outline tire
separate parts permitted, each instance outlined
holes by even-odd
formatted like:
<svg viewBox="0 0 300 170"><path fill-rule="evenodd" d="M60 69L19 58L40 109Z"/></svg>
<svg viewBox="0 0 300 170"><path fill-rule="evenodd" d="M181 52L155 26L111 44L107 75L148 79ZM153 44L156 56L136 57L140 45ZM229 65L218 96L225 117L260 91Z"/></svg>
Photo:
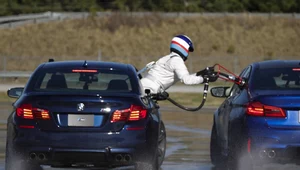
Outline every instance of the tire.
<svg viewBox="0 0 300 170"><path fill-rule="evenodd" d="M135 170L158 170L159 168L153 164L144 162L140 162L136 163L136 165Z"/></svg>
<svg viewBox="0 0 300 170"><path fill-rule="evenodd" d="M6 142L6 147L5 164L5 170L43 170L43 168L39 165L29 161L30 160L25 159L18 154L15 150L12 143L12 138L13 134L11 135L9 135L9 130Z"/></svg>
<svg viewBox="0 0 300 170"><path fill-rule="evenodd" d="M8 124L7 129L6 150L5 159L5 170L11 170L22 169L22 159L17 157L16 151L14 150L12 142L12 138L16 135L15 134L13 130L13 126L12 124Z"/></svg>
<svg viewBox="0 0 300 170"><path fill-rule="evenodd" d="M5 163L5 170L10 170L21 169L21 166L20 161L13 161L18 159L16 157L14 151L8 141L6 143L6 148Z"/></svg>
<svg viewBox="0 0 300 170"><path fill-rule="evenodd" d="M154 160L151 162L136 162L135 169L136 170L159 170L159 168L157 156L157 151L156 151L154 156Z"/></svg>
<svg viewBox="0 0 300 170"><path fill-rule="evenodd" d="M153 162L137 162L135 168L137 170L159 170L163 162L165 157L166 147L166 132L164 123L161 121L159 134L158 139L157 149L155 153Z"/></svg>
<svg viewBox="0 0 300 170"><path fill-rule="evenodd" d="M163 122L164 121L161 121L160 128L159 136L158 141L158 149L157 153L158 153L157 157L158 161L158 167L160 167L163 163L165 157L166 149L166 142L167 144L166 137L166 133L165 126Z"/></svg>
<svg viewBox="0 0 300 170"><path fill-rule="evenodd" d="M217 170L220 166L223 170L225 166L226 168L227 166L226 158L222 155L222 150L218 142L218 139L216 127L215 123L214 123L212 128L210 144L210 154L211 162L216 168Z"/></svg>

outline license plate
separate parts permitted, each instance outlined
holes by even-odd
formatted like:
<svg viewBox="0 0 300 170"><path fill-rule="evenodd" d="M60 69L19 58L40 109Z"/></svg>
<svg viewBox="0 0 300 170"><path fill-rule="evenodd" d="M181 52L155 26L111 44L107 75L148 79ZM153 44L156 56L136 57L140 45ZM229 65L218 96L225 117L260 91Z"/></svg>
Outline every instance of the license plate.
<svg viewBox="0 0 300 170"><path fill-rule="evenodd" d="M94 126L94 115L90 115L74 114L69 114L68 117L68 126Z"/></svg>

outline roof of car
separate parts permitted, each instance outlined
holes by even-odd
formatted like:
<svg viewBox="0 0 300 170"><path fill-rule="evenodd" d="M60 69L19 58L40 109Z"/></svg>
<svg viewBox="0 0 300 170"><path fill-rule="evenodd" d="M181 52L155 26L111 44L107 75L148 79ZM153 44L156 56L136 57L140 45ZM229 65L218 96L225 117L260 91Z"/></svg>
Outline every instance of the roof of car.
<svg viewBox="0 0 300 170"><path fill-rule="evenodd" d="M266 61L256 62L252 64L254 67L258 67L260 69L270 68L274 68L291 67L300 67L300 60L268 60Z"/></svg>
<svg viewBox="0 0 300 170"><path fill-rule="evenodd" d="M121 70L128 70L130 66L129 64L120 63L114 62L94 61L76 60L72 60L74 61L57 61L44 63L43 68L49 69L54 68L81 68L79 67L86 68L94 68L92 69L99 68L111 68Z"/></svg>

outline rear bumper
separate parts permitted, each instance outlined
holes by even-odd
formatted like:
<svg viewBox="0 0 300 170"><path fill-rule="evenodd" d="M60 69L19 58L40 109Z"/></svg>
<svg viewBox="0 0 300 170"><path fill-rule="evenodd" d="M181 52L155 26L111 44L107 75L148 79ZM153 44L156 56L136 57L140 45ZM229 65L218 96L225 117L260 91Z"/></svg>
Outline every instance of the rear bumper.
<svg viewBox="0 0 300 170"><path fill-rule="evenodd" d="M253 159L257 164L263 164L272 162L285 163L300 163L300 129L277 129L266 126L266 124L255 124L255 128L253 125L248 130L248 137L250 140L251 147L250 145L251 150L250 152Z"/></svg>
<svg viewBox="0 0 300 170"><path fill-rule="evenodd" d="M269 147L271 148L266 148L256 149L251 151L251 155L256 164L260 164L273 163L282 163L280 164L293 163L300 164L300 154L299 149L300 147L296 147L280 148L275 148Z"/></svg>
<svg viewBox="0 0 300 170"><path fill-rule="evenodd" d="M133 165L137 161L138 161L141 154L139 151L133 148L127 149L129 148L115 148L97 149L91 150L93 149L76 149L68 148L70 149L40 147L33 147L29 148L22 148L22 156L27 158L30 162L35 162L41 165L61 166L66 167L81 165L86 165L84 166L90 165L98 167L109 166L117 167L118 166L124 166Z"/></svg>
<svg viewBox="0 0 300 170"><path fill-rule="evenodd" d="M157 144L152 138L151 134L146 133L146 129L131 131L124 130L120 132L112 133L90 132L44 132L37 129L19 129L17 133L18 134L13 141L14 149L24 158L42 165L63 166L71 166L72 164L100 166L114 166L112 167L131 165L138 161L147 161L142 159L152 160L150 159L154 157L154 152Z"/></svg>

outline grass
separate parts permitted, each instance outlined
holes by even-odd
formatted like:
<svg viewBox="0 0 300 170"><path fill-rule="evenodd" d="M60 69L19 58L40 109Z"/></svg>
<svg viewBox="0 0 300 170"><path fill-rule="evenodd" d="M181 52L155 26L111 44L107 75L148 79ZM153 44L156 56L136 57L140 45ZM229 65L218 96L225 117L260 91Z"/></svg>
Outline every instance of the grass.
<svg viewBox="0 0 300 170"><path fill-rule="evenodd" d="M67 20L45 23L28 25L11 29L0 29L0 56L7 56L6 61L7 62L6 69L11 70L32 71L41 63L47 61L49 57L58 60L97 60L100 50L103 61L114 61L134 64L137 68L141 68L150 61L155 60L169 52L169 44L172 37L178 34L186 34L192 38L195 48L195 52L190 54L190 59L186 61L190 71L194 72L200 70L204 67L219 63L232 70L239 71L251 62L274 59L298 59L300 54L300 20L292 18L279 18L249 17L241 15L240 17L192 17L164 18L158 15L139 17L116 15L100 18L94 18ZM1 64L0 69L3 69Z"/></svg>
<svg viewBox="0 0 300 170"><path fill-rule="evenodd" d="M170 97L171 98L177 102L184 105L185 106L198 106L202 100L202 94L200 93L169 93ZM206 102L206 106L217 106L221 104L222 101L223 103L224 98L218 98L212 97L209 93ZM5 92L1 92L0 95L0 102L11 103L12 103L16 100L13 98L9 98L6 94ZM159 104L165 106L172 106L172 105L169 101L165 100L167 101L159 101Z"/></svg>
<svg viewBox="0 0 300 170"><path fill-rule="evenodd" d="M0 102L6 102L4 103L8 102L12 102L11 103L15 101L15 99L13 98L8 97L6 93L7 92L0 92Z"/></svg>
<svg viewBox="0 0 300 170"><path fill-rule="evenodd" d="M203 94L201 93L169 93L169 97L174 100L178 103L186 107L198 107L202 101L203 97ZM218 98L214 97L209 94L207 98L204 106L211 106L215 107L220 105L225 99L226 98ZM172 106L174 105L170 102L166 100L167 101L158 101L159 104L163 106Z"/></svg>

